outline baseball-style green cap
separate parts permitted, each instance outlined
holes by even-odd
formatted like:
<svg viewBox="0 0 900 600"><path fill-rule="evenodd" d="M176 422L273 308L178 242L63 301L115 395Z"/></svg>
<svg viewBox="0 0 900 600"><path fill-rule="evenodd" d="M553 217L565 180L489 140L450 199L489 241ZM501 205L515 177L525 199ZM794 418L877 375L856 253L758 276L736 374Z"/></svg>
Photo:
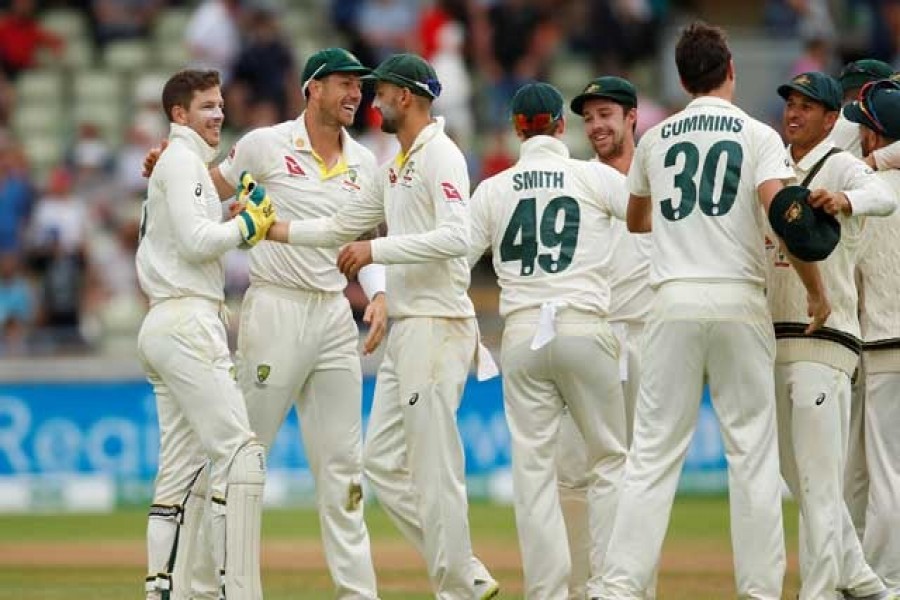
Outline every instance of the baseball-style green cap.
<svg viewBox="0 0 900 600"><path fill-rule="evenodd" d="M435 99L440 95L442 88L434 69L424 58L412 53L403 53L390 56L378 65L366 79L389 82L408 89L418 95L431 99Z"/></svg>
<svg viewBox="0 0 900 600"><path fill-rule="evenodd" d="M633 108L637 106L637 96L635 88L631 82L623 78L615 76L603 76L593 80L583 89L582 93L575 97L570 104L571 111L583 117L583 107L586 100L595 98L611 100L627 108Z"/></svg>
<svg viewBox="0 0 900 600"><path fill-rule="evenodd" d="M778 87L777 92L782 98L787 99L791 91L796 91L811 99L824 105L827 110L834 111L840 110L843 93L839 83L833 78L821 72L807 72L796 76L789 82Z"/></svg>
<svg viewBox="0 0 900 600"><path fill-rule="evenodd" d="M808 202L810 190L802 186L794 185L785 187L774 196L768 212L768 219L775 233L781 237L791 254L804 261L821 261L829 256L840 240L841 234L840 224L835 217L818 208L811 207Z"/></svg>
<svg viewBox="0 0 900 600"><path fill-rule="evenodd" d="M861 90L858 100L846 105L843 110L843 114L849 121L863 125L890 139L900 139L900 82L889 80L882 80L866 84Z"/></svg>
<svg viewBox="0 0 900 600"><path fill-rule="evenodd" d="M535 82L524 85L517 90L510 102L510 110L514 124L517 130L522 131L533 129L540 129L561 118L563 114L564 100L559 90L550 84L542 82Z"/></svg>
<svg viewBox="0 0 900 600"><path fill-rule="evenodd" d="M305 90L310 80L323 78L334 73L348 73L362 75L370 74L371 70L361 64L357 57L350 52L342 48L327 48L318 51L309 57L303 70L302 77L303 90Z"/></svg>
<svg viewBox="0 0 900 600"><path fill-rule="evenodd" d="M846 92L852 89L861 88L866 82L889 78L893 73L893 68L888 64L882 61L875 59L862 59L857 61L851 62L844 66L838 78L843 91Z"/></svg>

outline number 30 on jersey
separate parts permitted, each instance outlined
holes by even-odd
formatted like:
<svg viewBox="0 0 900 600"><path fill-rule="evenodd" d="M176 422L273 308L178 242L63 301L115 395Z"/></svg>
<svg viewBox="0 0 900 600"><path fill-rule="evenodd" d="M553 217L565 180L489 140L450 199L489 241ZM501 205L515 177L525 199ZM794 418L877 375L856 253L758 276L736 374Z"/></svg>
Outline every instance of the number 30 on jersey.
<svg viewBox="0 0 900 600"><path fill-rule="evenodd" d="M682 168L674 177L674 184L681 194L677 205L672 197L661 200L660 207L663 217L671 221L678 221L690 215L698 201L701 212L709 216L722 216L729 212L735 200L739 185L743 158L743 149L736 141L724 140L712 145L706 155L700 173L699 190L695 180L700 162L700 154L696 145L690 142L680 142L671 146L665 155L664 164L666 168L675 167L683 156ZM721 189L717 197L715 194L715 185L722 156L725 155L725 170Z"/></svg>

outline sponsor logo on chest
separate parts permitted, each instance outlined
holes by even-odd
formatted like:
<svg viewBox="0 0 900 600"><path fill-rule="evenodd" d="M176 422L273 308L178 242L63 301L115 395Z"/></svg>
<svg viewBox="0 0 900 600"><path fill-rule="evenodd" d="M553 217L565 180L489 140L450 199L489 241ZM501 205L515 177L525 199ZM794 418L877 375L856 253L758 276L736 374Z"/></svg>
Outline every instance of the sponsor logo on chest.
<svg viewBox="0 0 900 600"><path fill-rule="evenodd" d="M294 156L286 155L284 156L285 170L289 177L296 178L308 179L309 177Z"/></svg>

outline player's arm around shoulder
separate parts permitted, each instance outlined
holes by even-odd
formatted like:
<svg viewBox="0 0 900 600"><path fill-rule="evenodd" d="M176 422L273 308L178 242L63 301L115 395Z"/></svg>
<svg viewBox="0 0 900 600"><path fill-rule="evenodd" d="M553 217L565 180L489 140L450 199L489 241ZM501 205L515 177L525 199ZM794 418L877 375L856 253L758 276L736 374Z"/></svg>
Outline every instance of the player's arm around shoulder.
<svg viewBox="0 0 900 600"><path fill-rule="evenodd" d="M247 172L251 174L256 181L265 185L271 168L269 155L277 145L277 133L274 127L262 127L250 131L243 135L232 147L224 158L215 166L210 167L209 172L221 200L225 201L234 196L242 173Z"/></svg>

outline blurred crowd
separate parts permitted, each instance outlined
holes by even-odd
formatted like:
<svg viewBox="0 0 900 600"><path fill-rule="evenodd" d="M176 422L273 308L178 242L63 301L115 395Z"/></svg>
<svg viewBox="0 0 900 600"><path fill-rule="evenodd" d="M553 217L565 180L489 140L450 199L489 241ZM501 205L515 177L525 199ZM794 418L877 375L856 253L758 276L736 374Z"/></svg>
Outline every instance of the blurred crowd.
<svg viewBox="0 0 900 600"><path fill-rule="evenodd" d="M433 63L444 88L434 110L446 118L447 128L467 154L473 183L514 163L517 145L508 137L507 102L524 81L553 78L560 55L583 61L592 73L627 75L659 65L658 49L663 28L685 12L701 13L710 2L682 0L233 0L86 0L72 1L0 0L0 356L95 351L130 352L146 306L137 284L133 259L146 183L140 174L142 157L168 133L158 97L166 72L133 78L133 99L121 139L110 140L97 124L82 118L73 128L59 162L40 174L31 168L22 144L9 126L19 105L17 82L24 72L63 61L69 48L64 37L43 26L42 15L57 9L76 9L88 18L91 44L98 50L120 41L148 39L158 18L176 8L189 15L180 34L187 64L219 69L226 84L226 146L247 130L296 117L304 109L298 74L310 45L284 29L286 13L309 15L318 46L341 45L353 51L365 64L373 65L394 52L415 51ZM865 55L894 60L900 38L900 0L767 0L754 24L763 35L801 39L803 50L793 66L796 71L829 70L841 61ZM364 99L353 132L384 161L396 152L396 142L378 130L377 115ZM237 300L246 286L246 257L235 251L227 260L228 294ZM654 102L653 76L643 98L639 133L675 109Z"/></svg>

